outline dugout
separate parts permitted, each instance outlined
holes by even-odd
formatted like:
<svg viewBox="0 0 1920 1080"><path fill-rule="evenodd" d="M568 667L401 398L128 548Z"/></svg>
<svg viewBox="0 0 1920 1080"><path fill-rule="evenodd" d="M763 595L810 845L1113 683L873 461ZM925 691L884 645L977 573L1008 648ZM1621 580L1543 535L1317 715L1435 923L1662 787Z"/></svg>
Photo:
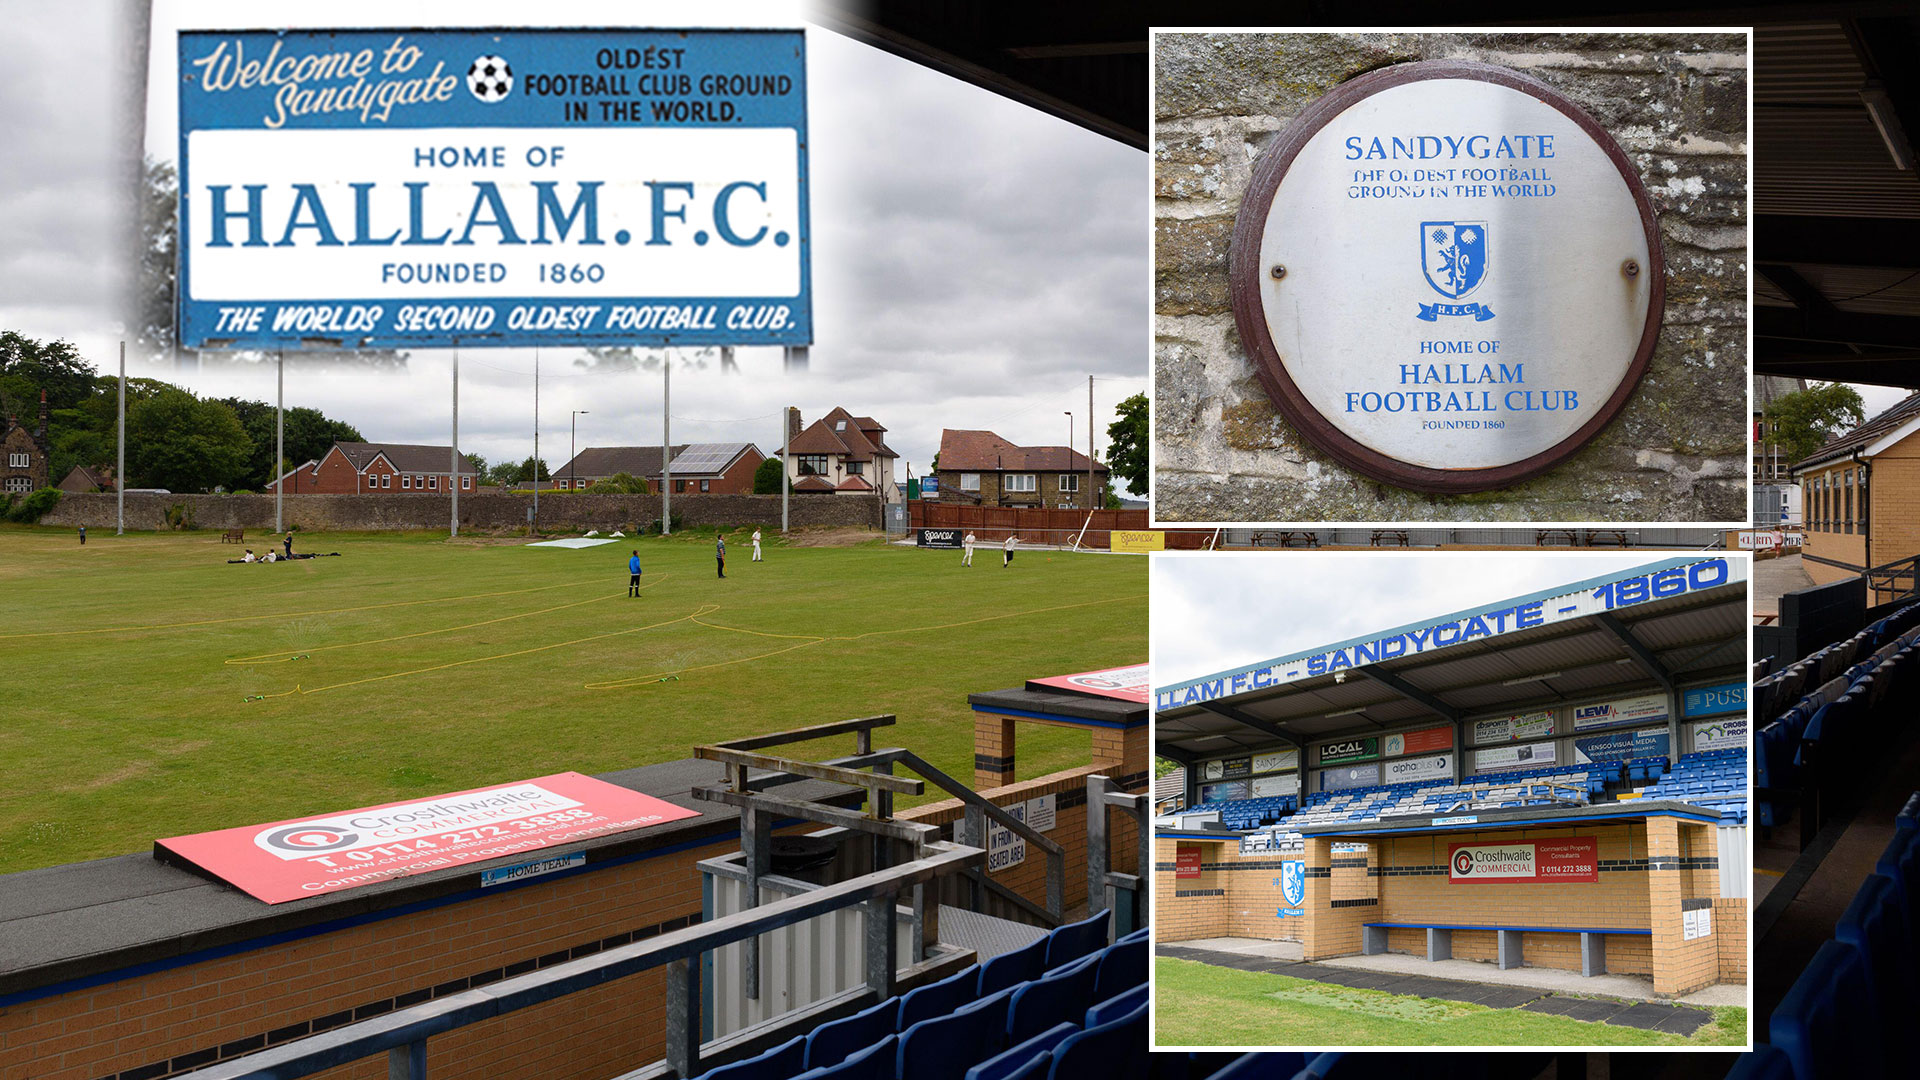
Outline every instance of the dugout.
<svg viewBox="0 0 1920 1080"><path fill-rule="evenodd" d="M1741 558L1695 556L1655 562L1155 689L1155 752L1184 766L1187 787L1181 809L1156 819L1156 917L1162 942L1226 936L1300 941L1309 957L1363 952L1358 922L1444 918L1445 903L1401 919L1377 919L1383 886L1439 883L1450 863L1429 830L1424 855L1376 830L1424 822L1432 829L1568 814L1607 831L1581 832L1610 864L1655 842L1687 846L1686 911L1710 909L1718 950L1705 982L1744 981L1747 781L1744 686L1748 563ZM1658 993L1675 993L1694 976L1663 971L1650 950L1660 945L1648 868L1634 887L1611 866L1592 880L1516 895L1516 901L1563 890L1640 895L1640 906L1622 905L1624 922L1604 943L1607 970L1652 976ZM1539 921L1515 924L1518 963L1583 970L1580 940ZM1451 930L1454 958L1499 961L1499 931ZM1427 954L1425 931L1412 925L1379 927L1383 949ZM1552 842L1562 825L1538 818L1510 835L1527 844ZM1476 844L1467 827L1447 843Z"/></svg>

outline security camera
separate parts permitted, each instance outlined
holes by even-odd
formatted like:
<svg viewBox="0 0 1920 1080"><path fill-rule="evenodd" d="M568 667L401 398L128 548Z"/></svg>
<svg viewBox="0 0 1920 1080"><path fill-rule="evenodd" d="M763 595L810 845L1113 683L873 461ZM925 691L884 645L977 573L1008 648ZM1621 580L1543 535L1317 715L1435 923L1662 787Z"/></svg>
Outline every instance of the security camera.
<svg viewBox="0 0 1920 1080"><path fill-rule="evenodd" d="M1347 673L1343 671L1334 673L1336 684L1343 684L1347 678Z"/></svg>

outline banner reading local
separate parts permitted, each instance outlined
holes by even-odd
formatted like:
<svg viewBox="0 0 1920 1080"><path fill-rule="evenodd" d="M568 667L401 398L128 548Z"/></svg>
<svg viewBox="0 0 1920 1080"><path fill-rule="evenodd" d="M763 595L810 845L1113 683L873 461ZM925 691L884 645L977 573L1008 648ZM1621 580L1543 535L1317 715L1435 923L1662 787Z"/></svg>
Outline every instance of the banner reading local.
<svg viewBox="0 0 1920 1080"><path fill-rule="evenodd" d="M635 830L695 816L698 812L571 771L514 783L325 815L156 840L156 858L189 865L271 905L370 884L391 878L480 863L604 835Z"/></svg>
<svg viewBox="0 0 1920 1080"><path fill-rule="evenodd" d="M1449 877L1452 882L1597 883L1597 840L1593 837L1572 837L1567 839L1544 841L1517 841L1505 843L1457 843L1449 845Z"/></svg>

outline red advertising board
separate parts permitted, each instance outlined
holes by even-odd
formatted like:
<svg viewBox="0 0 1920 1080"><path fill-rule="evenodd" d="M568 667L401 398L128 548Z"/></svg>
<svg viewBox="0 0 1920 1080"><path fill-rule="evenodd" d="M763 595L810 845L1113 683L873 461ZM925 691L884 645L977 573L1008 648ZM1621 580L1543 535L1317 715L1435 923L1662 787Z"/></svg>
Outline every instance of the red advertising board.
<svg viewBox="0 0 1920 1080"><path fill-rule="evenodd" d="M1592 837L1571 837L1564 839L1491 843L1454 843L1449 846L1449 877L1452 882L1530 883L1556 882L1565 883L1597 883L1597 840Z"/></svg>
<svg viewBox="0 0 1920 1080"><path fill-rule="evenodd" d="M695 811L569 771L525 781L325 815L156 840L156 857L187 864L267 903L275 904L413 874L480 864L608 834L630 831L699 815Z"/></svg>
<svg viewBox="0 0 1920 1080"><path fill-rule="evenodd" d="M1203 849L1194 845L1179 845L1176 854L1176 879L1196 878L1201 877Z"/></svg>
<svg viewBox="0 0 1920 1080"><path fill-rule="evenodd" d="M1447 750L1453 746L1453 730L1449 725L1417 730L1404 733L1404 753L1411 755L1431 753Z"/></svg>
<svg viewBox="0 0 1920 1080"><path fill-rule="evenodd" d="M1150 683L1147 664L1141 664L1070 675L1027 680L1030 686L1047 686L1143 704L1149 701Z"/></svg>

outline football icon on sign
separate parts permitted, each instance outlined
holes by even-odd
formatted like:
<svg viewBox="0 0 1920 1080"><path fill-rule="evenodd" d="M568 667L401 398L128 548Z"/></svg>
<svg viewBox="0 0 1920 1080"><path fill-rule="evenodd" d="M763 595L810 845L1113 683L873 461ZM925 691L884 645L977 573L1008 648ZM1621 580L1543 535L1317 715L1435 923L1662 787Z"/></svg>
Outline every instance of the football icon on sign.
<svg viewBox="0 0 1920 1080"><path fill-rule="evenodd" d="M512 92L513 78L509 64L504 58L492 55L483 55L473 61L467 74L467 84L473 95L483 103L496 103L504 99Z"/></svg>

